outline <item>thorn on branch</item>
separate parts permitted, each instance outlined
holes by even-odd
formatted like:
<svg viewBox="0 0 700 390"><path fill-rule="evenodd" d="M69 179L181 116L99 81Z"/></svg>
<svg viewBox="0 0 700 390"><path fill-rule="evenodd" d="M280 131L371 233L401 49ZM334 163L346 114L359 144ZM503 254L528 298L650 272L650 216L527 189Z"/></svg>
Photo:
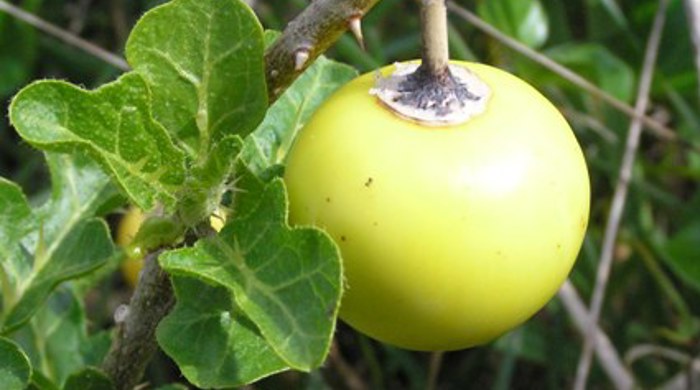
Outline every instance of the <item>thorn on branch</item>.
<svg viewBox="0 0 700 390"><path fill-rule="evenodd" d="M294 67L295 71L300 71L304 68L310 57L311 48L307 46L302 46L294 51Z"/></svg>
<svg viewBox="0 0 700 390"><path fill-rule="evenodd" d="M348 27L354 36L363 51L365 50L365 46L362 31L361 24L361 20L362 14L355 14L349 18L348 23Z"/></svg>
<svg viewBox="0 0 700 390"><path fill-rule="evenodd" d="M129 305L125 304L120 304L116 309L113 316L114 321L116 324L120 324L126 321L126 320L129 315Z"/></svg>
<svg viewBox="0 0 700 390"><path fill-rule="evenodd" d="M357 31L361 31L360 18L366 14L379 0L314 0L296 18L287 25L282 34L266 51L265 58L269 103L273 103L313 60L325 51L346 31L353 28ZM306 51L300 51L304 46Z"/></svg>

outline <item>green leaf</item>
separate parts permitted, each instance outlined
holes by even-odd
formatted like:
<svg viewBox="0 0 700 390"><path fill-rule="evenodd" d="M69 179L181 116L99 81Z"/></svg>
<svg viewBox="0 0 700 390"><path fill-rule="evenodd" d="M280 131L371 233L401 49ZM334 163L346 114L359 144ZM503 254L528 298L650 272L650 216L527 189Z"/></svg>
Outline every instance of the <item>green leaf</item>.
<svg viewBox="0 0 700 390"><path fill-rule="evenodd" d="M176 383L171 383L173 384L162 385L164 386L160 386L155 390L188 390L190 389L186 386L182 384Z"/></svg>
<svg viewBox="0 0 700 390"><path fill-rule="evenodd" d="M490 24L506 34L533 48L541 47L547 39L549 32L549 22L543 6L539 0L483 0L478 3L477 10L478 14Z"/></svg>
<svg viewBox="0 0 700 390"><path fill-rule="evenodd" d="M214 146L206 163L202 168L195 168L193 174L202 185L207 188L215 188L224 186L234 171L237 158L243 146L243 140L238 136L230 136L223 139Z"/></svg>
<svg viewBox="0 0 700 390"><path fill-rule="evenodd" d="M690 286L700 291L700 244L700 222L695 221L678 232L667 241L664 246L665 258L673 271Z"/></svg>
<svg viewBox="0 0 700 390"><path fill-rule="evenodd" d="M90 219L78 223L61 241L60 245L56 246L46 264L25 281L21 285L22 296L9 313L3 325L3 333L17 327L29 319L36 309L46 298L59 282L79 276L90 271L104 263L112 253L112 244L106 224L100 219Z"/></svg>
<svg viewBox="0 0 700 390"><path fill-rule="evenodd" d="M270 31L269 29L264 31L263 35L264 45L265 48L269 48L281 35L281 31L271 30Z"/></svg>
<svg viewBox="0 0 700 390"><path fill-rule="evenodd" d="M103 372L96 368L92 367L85 367L84 369L69 376L66 381L63 390L107 390L114 389L112 382Z"/></svg>
<svg viewBox="0 0 700 390"><path fill-rule="evenodd" d="M8 339L0 338L0 389L7 390L22 390L26 388L31 374L31 368L29 360L18 345Z"/></svg>
<svg viewBox="0 0 700 390"><path fill-rule="evenodd" d="M156 215L147 217L141 224L130 245L134 248L138 248L138 253L148 253L154 251L158 248L174 244L182 241L185 232L183 226L176 221L172 216L160 216Z"/></svg>
<svg viewBox="0 0 700 390"><path fill-rule="evenodd" d="M129 63L148 80L153 92L155 116L192 156L202 161L216 142L228 135L244 136L255 128L263 116L267 105L267 95L264 76L262 28L250 8L240 0L176 0L147 12L133 29L126 46L126 53Z"/></svg>
<svg viewBox="0 0 700 390"><path fill-rule="evenodd" d="M228 136L216 144L210 152L206 162L202 167L194 167L188 187L189 191L182 196L178 207L180 219L190 226L208 218L221 203L222 197L232 186L230 179L233 175L242 145L242 139L237 136Z"/></svg>
<svg viewBox="0 0 700 390"><path fill-rule="evenodd" d="M2 310L5 311L10 309L17 299L17 284L21 281L20 277L28 273L31 260L21 245L21 239L35 228L35 224L32 211L20 188L15 184L0 177L0 210L4 210L0 214L0 283L2 299Z"/></svg>
<svg viewBox="0 0 700 390"><path fill-rule="evenodd" d="M48 154L47 158L52 178L52 191L50 199L43 205L31 213L19 189L5 181L0 182L0 203L7 201L16 202L11 205L1 205L5 211L0 218L0 247L3 282L3 310L6 314L1 332L6 332L21 325L33 314L55 287L62 281L80 276L104 264L115 250L106 224L100 219L92 218L105 202L109 202L116 194L115 189L96 164L84 155L78 154L74 156L53 154Z"/></svg>
<svg viewBox="0 0 700 390"><path fill-rule="evenodd" d="M105 85L94 91L86 91L62 81L39 81L23 89L13 100L10 107L10 119L22 137L36 147L48 150L73 152L76 147L87 152L104 166L131 199L142 209L150 211L160 200L167 208L175 203L176 195L185 178L184 156L171 142L164 128L152 119L150 108L150 93L143 79L135 73L128 73L116 81Z"/></svg>
<svg viewBox="0 0 700 390"><path fill-rule="evenodd" d="M185 377L196 386L204 388L216 388L240 386L288 368L278 355L272 350L253 323L236 306L230 291L222 287L208 285L194 278L174 277L173 282L177 303L173 310L159 325L157 332L158 342L165 352L177 363Z"/></svg>
<svg viewBox="0 0 700 390"><path fill-rule="evenodd" d="M271 346L290 367L307 371L321 364L328 351L335 324L341 291L341 265L337 248L331 239L320 230L309 228L289 228L286 219L286 194L282 179L275 179L265 187L256 210L245 217L233 219L217 236L199 241L194 247L181 249L163 254L159 258L162 267L171 273L195 277L227 288L233 293L236 304L257 327Z"/></svg>
<svg viewBox="0 0 700 390"><path fill-rule="evenodd" d="M614 21L618 28L625 29L628 27L628 22L624 13L616 1L612 0L598 0L602 8L606 11L610 18Z"/></svg>
<svg viewBox="0 0 700 390"><path fill-rule="evenodd" d="M607 92L624 101L629 101L634 93L635 79L633 70L623 61L603 46L596 44L564 44L544 51L546 55L555 61L571 68ZM541 73L543 77L537 79L546 85L546 78L552 78ZM571 88L571 84L567 82L564 86ZM580 90L573 88L577 93Z"/></svg>
<svg viewBox="0 0 700 390"><path fill-rule="evenodd" d="M34 370L31 377L31 381L26 390L59 390L59 387L55 384L49 379L38 371Z"/></svg>
<svg viewBox="0 0 700 390"><path fill-rule="evenodd" d="M111 342L108 332L100 332L93 335L88 335L87 330L88 325L83 306L79 297L67 286L62 286L54 292L44 304L39 307L37 312L28 323L13 333L13 337L20 343L33 363L36 374L40 370L43 376L56 383L63 383L69 375L78 371L87 365L99 365L106 354Z"/></svg>
<svg viewBox="0 0 700 390"><path fill-rule="evenodd" d="M241 158L236 162L236 179L233 194L232 204L233 214L236 218L241 219L246 217L256 210L261 201L260 195L264 192L266 183L251 171Z"/></svg>
<svg viewBox="0 0 700 390"><path fill-rule="evenodd" d="M266 171L277 164L282 163L299 129L303 127L318 107L338 88L357 76L357 72L351 67L325 58L320 56L269 109L264 120L260 125L245 141L243 157L251 170L261 177L266 177Z"/></svg>

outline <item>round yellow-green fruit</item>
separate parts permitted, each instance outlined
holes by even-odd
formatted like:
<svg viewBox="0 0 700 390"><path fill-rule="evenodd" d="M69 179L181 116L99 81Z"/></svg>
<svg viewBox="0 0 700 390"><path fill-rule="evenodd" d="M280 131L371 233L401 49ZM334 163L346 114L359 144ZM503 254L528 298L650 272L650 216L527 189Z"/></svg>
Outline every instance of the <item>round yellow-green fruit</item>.
<svg viewBox="0 0 700 390"><path fill-rule="evenodd" d="M375 82L375 74L362 75L335 92L317 111L298 136L287 158L285 180L289 195L291 224L312 225L325 229L339 245L345 273L345 289L340 308L340 318L366 335L393 345L414 350L454 350L485 343L524 322L548 302L566 278L575 261L585 233L589 211L589 180L583 154L569 125L555 107L529 84L499 69L482 64L453 62L474 72L492 91L484 112L463 124L439 127L421 125L395 115L369 93ZM392 66L380 70L385 76L393 70Z"/></svg>

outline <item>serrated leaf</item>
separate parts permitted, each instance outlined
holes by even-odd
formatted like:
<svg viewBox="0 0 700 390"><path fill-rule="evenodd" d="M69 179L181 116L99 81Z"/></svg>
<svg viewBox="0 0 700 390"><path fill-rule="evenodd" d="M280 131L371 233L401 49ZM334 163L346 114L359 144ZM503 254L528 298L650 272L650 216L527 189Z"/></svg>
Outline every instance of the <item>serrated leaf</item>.
<svg viewBox="0 0 700 390"><path fill-rule="evenodd" d="M277 164L282 163L298 130L303 127L315 111L335 90L357 76L357 71L346 65L325 58L320 56L285 92L269 109L264 120L260 125L245 141L243 157L250 169L260 177L267 177L266 171Z"/></svg>
<svg viewBox="0 0 700 390"><path fill-rule="evenodd" d="M547 39L549 32L549 22L544 8L539 0L485 0L478 3L477 10L478 14L490 24L506 34L533 48L541 47Z"/></svg>
<svg viewBox="0 0 700 390"><path fill-rule="evenodd" d="M194 247L181 249L163 254L159 258L162 267L171 273L196 277L227 288L233 292L236 303L258 328L263 336L280 357L292 368L307 371L321 364L328 351L335 324L341 292L341 265L337 247L327 235L319 230L310 228L289 228L286 219L286 193L281 179L275 179L264 188L257 209L244 218L234 219L216 236L198 242Z"/></svg>
<svg viewBox="0 0 700 390"><path fill-rule="evenodd" d="M159 325L157 332L158 342L165 352L177 363L185 377L192 383L201 388L216 388L240 386L288 368L279 356L272 350L253 323L243 315L235 304L230 290L223 287L208 285L193 278L175 277L172 279L177 302L173 310Z"/></svg>
<svg viewBox="0 0 700 390"><path fill-rule="evenodd" d="M106 224L100 219L91 218L102 205L118 194L108 179L94 162L80 154L70 155L47 154L47 161L51 170L52 184L51 198L43 205L28 215L28 207L18 188L8 191L13 186L4 181L5 190L0 190L0 202L14 199L14 204L6 208L9 212L0 217L0 240L11 238L11 243L1 243L3 275L3 310L6 314L1 331L6 332L21 325L37 310L56 285L62 281L79 276L104 264L115 250ZM10 251L4 248L9 245Z"/></svg>
<svg viewBox="0 0 700 390"><path fill-rule="evenodd" d="M0 389L7 390L22 390L26 388L30 378L31 372L31 368L29 360L18 345L8 339L0 338Z"/></svg>
<svg viewBox="0 0 700 390"><path fill-rule="evenodd" d="M71 375L67 379L63 387L63 390L107 390L114 389L112 381L103 372L96 368L92 367L87 367Z"/></svg>
<svg viewBox="0 0 700 390"><path fill-rule="evenodd" d="M172 144L164 128L152 118L150 108L150 93L143 79L137 73L128 73L117 80L92 91L86 91L63 81L52 80L35 82L18 93L10 104L10 119L21 136L34 146L42 149L72 153L76 147L85 151L98 161L121 187L131 200L143 209L150 210L160 201L167 207L173 206L185 177L184 154Z"/></svg>
<svg viewBox="0 0 700 390"><path fill-rule="evenodd" d="M191 156L201 161L216 142L228 135L244 136L255 128L264 114L267 104L267 95L264 76L262 28L250 8L240 0L176 0L147 12L133 29L126 46L126 55L129 62L136 70L145 76L153 91L155 116L182 145L186 145Z"/></svg>

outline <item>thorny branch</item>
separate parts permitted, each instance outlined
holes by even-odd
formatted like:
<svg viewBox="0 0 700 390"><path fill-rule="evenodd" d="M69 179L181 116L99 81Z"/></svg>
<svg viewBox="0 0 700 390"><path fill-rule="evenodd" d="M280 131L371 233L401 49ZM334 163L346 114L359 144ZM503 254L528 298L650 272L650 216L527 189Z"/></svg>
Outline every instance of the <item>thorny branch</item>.
<svg viewBox="0 0 700 390"><path fill-rule="evenodd" d="M132 297L128 307L122 307L121 313L115 314L115 321L119 324L109 352L104 361L102 367L106 373L112 380L117 390L128 390L134 388L143 375L147 364L157 349L155 334L157 325L167 314L174 304L174 297L168 275L158 266L157 257L161 252L157 251L146 257L145 264L135 291Z"/></svg>
<svg viewBox="0 0 700 390"><path fill-rule="evenodd" d="M317 57L328 49L346 30L351 29L359 40L361 36L359 28L359 21L378 0L315 0L292 21L288 24L283 33L265 53L266 75L268 86L268 95L271 102L275 101L282 93Z"/></svg>

